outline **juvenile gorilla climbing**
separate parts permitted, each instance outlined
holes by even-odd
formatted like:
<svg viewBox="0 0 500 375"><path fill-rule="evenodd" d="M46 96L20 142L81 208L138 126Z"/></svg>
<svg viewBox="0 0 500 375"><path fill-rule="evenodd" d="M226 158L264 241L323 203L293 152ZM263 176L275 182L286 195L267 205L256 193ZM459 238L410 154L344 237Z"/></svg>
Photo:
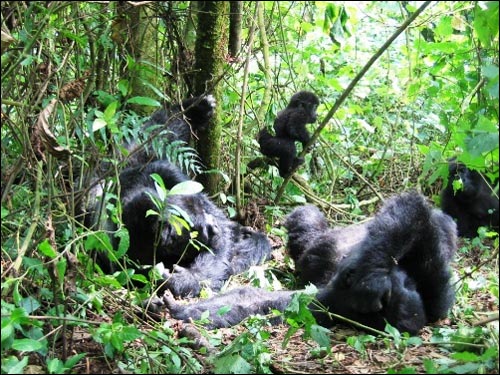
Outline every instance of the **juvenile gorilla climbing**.
<svg viewBox="0 0 500 375"><path fill-rule="evenodd" d="M308 205L295 209L287 218L285 223L289 236L288 249L295 262L297 271L304 282L314 282L319 289L317 300L327 309L327 313L312 304L310 308L319 323L329 327L336 322L328 313L338 314L371 327L383 330L386 321L400 330L415 334L427 323L445 317L454 301L454 292L450 282L450 262L456 250L456 225L449 216L427 204L424 197L414 191L398 195L386 201L378 213L368 223L340 228L330 228L324 216L316 207ZM174 318L185 320L198 319L204 311L208 309L211 322L209 328L222 327L235 324L251 314L266 313L271 309L283 310L291 300L294 291L270 292L254 288L240 288L219 296L193 304L181 305L166 294L164 301ZM216 312L224 305L231 305L231 310L222 316Z"/></svg>
<svg viewBox="0 0 500 375"><path fill-rule="evenodd" d="M147 135L160 140L162 143L167 144L177 141L181 141L189 145L194 136L199 132L207 129L208 124L214 113L216 103L215 98L211 95L203 95L198 97L185 99L181 104L176 104L169 108L163 108L153 113L149 120L144 123L142 128ZM130 154L128 162L129 166L144 164L151 161L161 158L152 151L150 145L146 143L143 148L134 141L132 141L124 145Z"/></svg>
<svg viewBox="0 0 500 375"><path fill-rule="evenodd" d="M453 159L449 161L449 173L448 182L441 194L441 202L442 210L455 219L457 223L459 235L470 238L477 236L477 231L480 226L490 227L498 231L499 225L499 200L498 195L494 193L482 175L477 171L468 168L463 164ZM461 180L461 187L455 193L453 185L456 180ZM494 181L493 186L499 182Z"/></svg>
<svg viewBox="0 0 500 375"><path fill-rule="evenodd" d="M288 175L292 169L304 162L303 158L298 158L295 141L301 142L304 148L309 141L310 136L306 128L306 124L315 122L317 118L316 110L319 104L319 99L314 93L306 91L300 91L292 96L289 104L283 111L279 112L274 123L275 136L272 136L267 129L261 130L258 135L258 140L262 154L269 157L279 157L278 165L280 176L284 177Z"/></svg>
<svg viewBox="0 0 500 375"><path fill-rule="evenodd" d="M164 264L163 276L166 281L165 286L176 296L198 295L204 283L218 291L229 277L265 260L269 257L271 249L270 243L265 235L230 220L202 193L186 195L168 195L164 210L157 215L148 214L148 210L159 211L153 200L161 200L150 175L156 173L162 178L166 188L170 189L177 184L189 179L169 162L164 160L158 160L143 166L128 167L119 175L123 225L129 230L130 244L127 253L129 259L142 266ZM88 214L86 224L90 227L97 225L106 200L101 196L95 195ZM119 267L100 252L98 262L103 271L112 272ZM180 213L185 213L189 216L190 226L189 230L179 225L175 227L171 219L176 214L180 217ZM112 220L106 219L105 224L107 230L117 229ZM115 250L117 247L117 240L113 238Z"/></svg>

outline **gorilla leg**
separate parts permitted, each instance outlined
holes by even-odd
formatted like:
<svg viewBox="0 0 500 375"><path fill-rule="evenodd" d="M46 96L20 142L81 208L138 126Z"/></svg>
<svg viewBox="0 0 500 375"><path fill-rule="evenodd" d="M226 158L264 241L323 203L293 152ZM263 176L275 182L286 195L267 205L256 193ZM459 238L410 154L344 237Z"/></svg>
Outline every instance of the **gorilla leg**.
<svg viewBox="0 0 500 375"><path fill-rule="evenodd" d="M288 241L287 246L290 255L294 261L298 261L301 255L309 249L311 239L315 238L321 234L329 230L328 222L320 210L315 205L306 205L297 208L288 215L285 220L284 225L288 233Z"/></svg>
<svg viewBox="0 0 500 375"><path fill-rule="evenodd" d="M205 327L211 329L234 326L251 315L260 314L267 314L273 309L283 312L289 304L295 291L279 291L271 292L251 287L245 287L232 290L226 293L204 300L188 304L179 304L167 292L163 300L172 317L188 322L192 320L199 320L204 312L209 311L209 322ZM365 314L356 311L343 304L343 292L336 293L335 289L325 288L319 291L318 300L328 308L328 312L342 316L378 330L383 330L387 321L401 331L415 334L426 324L426 316L420 296L416 291L414 285L404 272L399 270L394 270L391 274L393 291L383 311ZM318 309L314 302L309 307L315 316L318 323L326 327L331 327L335 321L343 321L336 318L330 319L330 315ZM229 311L223 314L219 313L223 307L230 307ZM273 325L281 322L281 318L270 320Z"/></svg>
<svg viewBox="0 0 500 375"><path fill-rule="evenodd" d="M178 304L172 297L167 294L164 297L165 304L174 318L188 322L191 320L199 320L204 312L208 310L210 323L206 325L206 329L211 329L234 326L251 315L261 314L262 315L268 314L272 309L284 311L287 306L290 302L295 291L280 291L270 292L260 289L251 287L232 289L227 293L216 296L212 298L189 304ZM230 307L229 311L223 314L219 313L220 309L226 306ZM274 319L272 323L279 323L280 319Z"/></svg>
<svg viewBox="0 0 500 375"><path fill-rule="evenodd" d="M429 230L427 238L423 237L421 242L415 246L414 250L401 259L400 265L416 283L416 287L423 300L429 322L433 322L446 316L454 301L455 293L450 283L451 274L449 265L454 256L457 245L456 242L456 225L452 218L437 209L431 211L429 226L434 230Z"/></svg>
<svg viewBox="0 0 500 375"><path fill-rule="evenodd" d="M285 177L290 171L294 167L303 163L303 159L297 158L297 151L294 139L286 138L274 137L264 128L259 134L259 143L262 154L269 157L279 157L278 166L279 172L281 177Z"/></svg>
<svg viewBox="0 0 500 375"><path fill-rule="evenodd" d="M390 273L399 266L415 282L417 291L422 295L428 319L434 319L451 305L448 297L443 301L435 300L440 297L453 295L450 284L449 262L456 249L456 229L453 223L443 214L427 205L423 196L414 192L399 195L388 200L371 222L367 224L368 234L348 258L340 264L338 273L335 277L336 288L347 291L344 302L356 310L364 313L381 311L392 287ZM438 309L439 314L435 311L434 305L442 306Z"/></svg>
<svg viewBox="0 0 500 375"><path fill-rule="evenodd" d="M304 282L312 282L318 287L326 285L337 270L338 265L342 259L354 249L357 243L367 235L366 225L354 225L343 228L330 229L327 220L319 209L312 205L306 205L297 208L287 216L284 224L288 232L288 250L295 263L297 272Z"/></svg>

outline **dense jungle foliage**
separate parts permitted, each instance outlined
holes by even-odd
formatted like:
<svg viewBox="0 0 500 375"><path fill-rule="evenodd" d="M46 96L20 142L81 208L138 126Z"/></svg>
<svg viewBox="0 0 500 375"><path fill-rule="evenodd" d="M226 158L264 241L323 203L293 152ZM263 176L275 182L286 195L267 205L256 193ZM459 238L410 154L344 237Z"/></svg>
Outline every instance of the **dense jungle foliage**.
<svg viewBox="0 0 500 375"><path fill-rule="evenodd" d="M212 130L192 145L151 143L152 147L192 176L198 175L214 202L233 219L266 232L273 243L273 260L230 280L228 285L249 284L272 290L295 288L292 263L285 252L286 236L282 220L293 207L309 202L321 208L336 226L365 221L390 194L418 188L439 208L439 194L448 177L447 159L453 157L486 175L498 195L499 135L499 88L498 1L430 2L334 2L312 1L221 2L157 1L129 2L2 1L1 86L1 188L2 194L1 373L263 373L290 372L335 373L377 372L392 373L498 373L498 233L482 228L475 239L461 239L453 270L457 295L449 317L411 337L388 326L385 332L362 331L340 326L328 331L318 329L300 307L283 325L269 326L267 317L251 317L235 328L209 331L197 324L197 336L187 334L182 324L166 316L158 321L144 319L141 301L152 292L148 282L141 288L125 288L124 272L108 275L96 271L89 251L106 233L85 228L76 216L88 179L103 160L114 169L108 179L116 181L125 153L123 142L148 140L140 126L160 106L206 92L212 92L218 102ZM263 128L271 127L276 116L297 90L310 90L319 96L318 121L307 126L316 138L303 163L290 178L281 178L273 165L249 171L247 163L261 156L255 135ZM121 257L126 251L126 247L112 250Z"/></svg>

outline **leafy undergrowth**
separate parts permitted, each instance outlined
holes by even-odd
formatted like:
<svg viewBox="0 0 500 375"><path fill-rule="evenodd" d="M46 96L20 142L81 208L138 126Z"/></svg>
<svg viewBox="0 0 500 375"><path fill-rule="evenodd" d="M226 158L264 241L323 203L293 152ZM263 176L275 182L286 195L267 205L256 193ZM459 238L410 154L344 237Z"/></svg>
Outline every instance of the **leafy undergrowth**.
<svg viewBox="0 0 500 375"><path fill-rule="evenodd" d="M107 276L82 284L66 302L57 306L42 297L22 297L22 283L11 281L14 289L13 300L2 299L2 373L239 373L498 373L498 246L492 240L462 242L454 266L457 289L456 303L448 318L424 328L418 337L409 337L388 326L385 332L366 332L338 324L329 331L305 324L307 317L296 314L287 320L289 324L270 326L267 317L252 317L235 327L207 332L198 322L187 324L170 318L167 311L157 321L145 317L139 302L143 294L117 287L116 280ZM274 259L264 266L255 267L244 275L232 278L226 288L247 284L278 287L290 282L292 277L288 260L277 240ZM4 270L9 269L9 264L2 264Z"/></svg>

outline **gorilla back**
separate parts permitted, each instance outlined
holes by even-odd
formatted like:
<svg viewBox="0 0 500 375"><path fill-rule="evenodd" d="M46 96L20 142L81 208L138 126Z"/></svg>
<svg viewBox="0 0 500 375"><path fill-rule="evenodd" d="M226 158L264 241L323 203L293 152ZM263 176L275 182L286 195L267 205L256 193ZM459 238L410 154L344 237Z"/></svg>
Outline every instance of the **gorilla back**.
<svg viewBox="0 0 500 375"><path fill-rule="evenodd" d="M202 193L186 195L168 195L164 209L160 213L157 203L161 198L150 175L156 172L162 179L166 188L170 189L177 184L189 179L169 162L164 160L158 160L143 166L128 167L120 175L120 197L122 209L122 220L129 233L130 243L127 253L129 259L135 263L144 266L164 265L158 267L165 281L165 286L176 295L198 295L204 283L217 291L229 277L265 260L269 257L271 249L270 243L265 235L232 221ZM93 200L87 222L87 226L95 226L98 222L98 214L103 205L104 197L95 196ZM117 264L101 254L98 258L98 263L105 272L111 272L117 269ZM117 227L108 218L104 223L111 231ZM117 239L113 237L113 245L117 246ZM154 210L158 214L151 214Z"/></svg>

